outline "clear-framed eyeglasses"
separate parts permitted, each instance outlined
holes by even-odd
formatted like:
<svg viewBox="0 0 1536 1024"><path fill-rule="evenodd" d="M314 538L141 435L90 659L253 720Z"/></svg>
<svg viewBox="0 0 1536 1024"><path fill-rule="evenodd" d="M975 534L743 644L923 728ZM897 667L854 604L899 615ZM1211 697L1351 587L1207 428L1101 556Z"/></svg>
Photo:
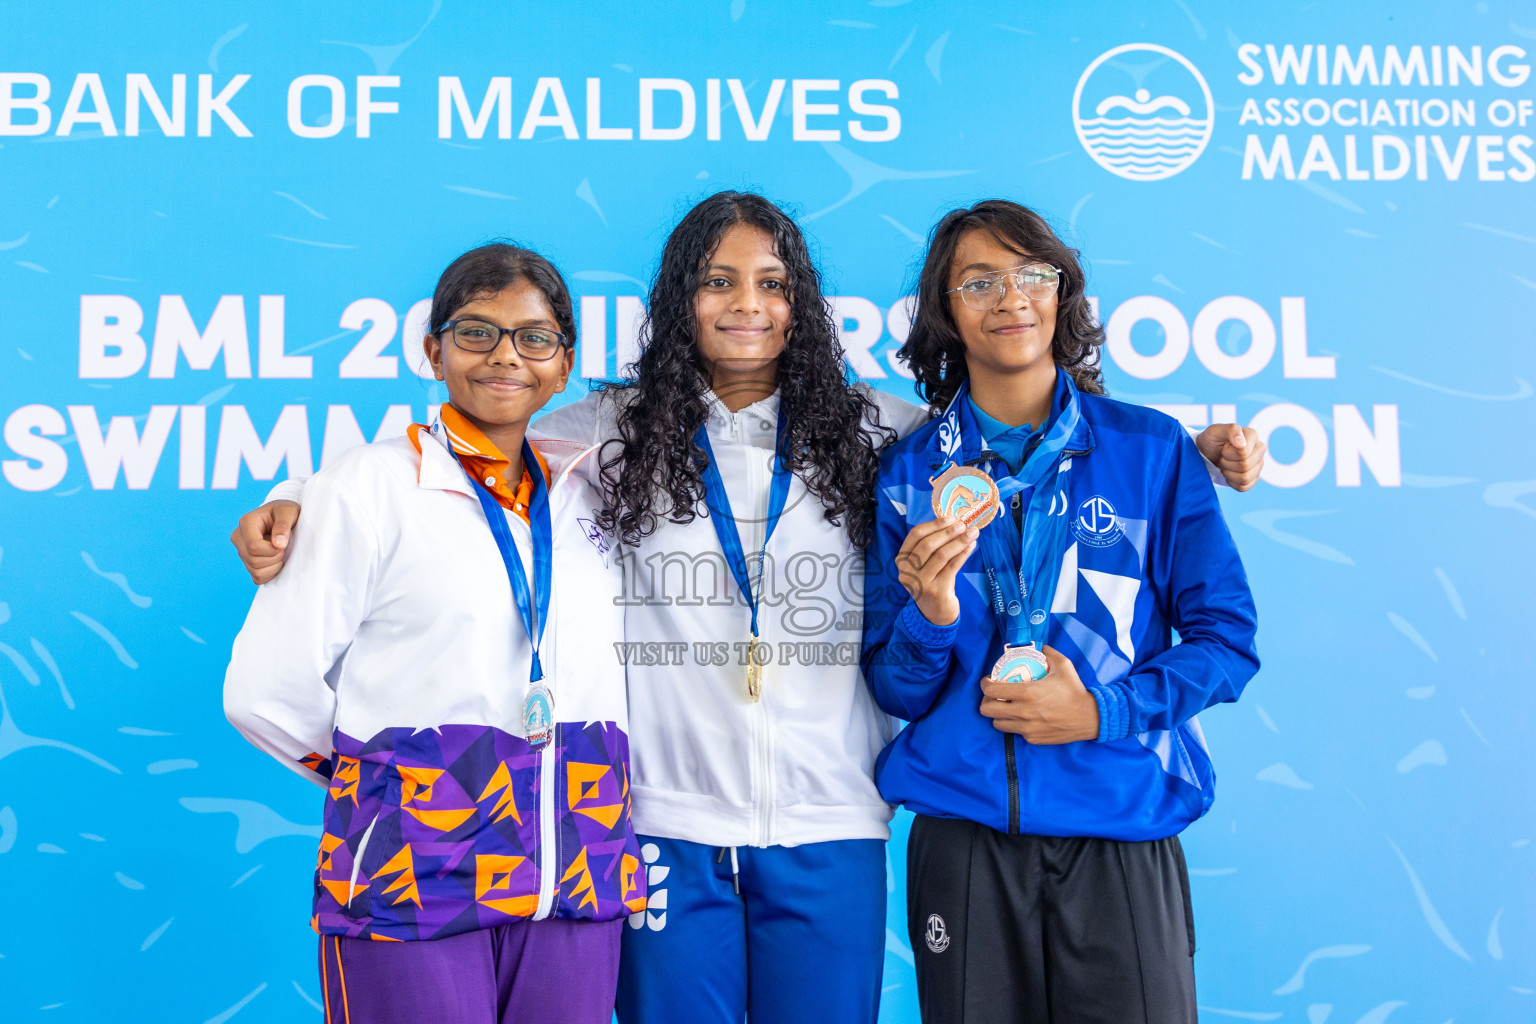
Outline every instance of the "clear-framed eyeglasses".
<svg viewBox="0 0 1536 1024"><path fill-rule="evenodd" d="M440 337L443 332L450 333L456 345L463 350L478 353L492 352L499 344L503 334L511 335L514 349L522 357L531 361L545 361L556 355L567 341L566 334L541 327L505 328L485 320L467 318L448 321L436 332Z"/></svg>
<svg viewBox="0 0 1536 1024"><path fill-rule="evenodd" d="M1006 293L1007 284L1011 281L1020 294L1033 301L1042 301L1057 292L1061 278L1061 271L1049 264L1033 263L1017 267L970 276L958 287L949 292L959 292L965 305L971 309L984 312L992 309L1000 303Z"/></svg>

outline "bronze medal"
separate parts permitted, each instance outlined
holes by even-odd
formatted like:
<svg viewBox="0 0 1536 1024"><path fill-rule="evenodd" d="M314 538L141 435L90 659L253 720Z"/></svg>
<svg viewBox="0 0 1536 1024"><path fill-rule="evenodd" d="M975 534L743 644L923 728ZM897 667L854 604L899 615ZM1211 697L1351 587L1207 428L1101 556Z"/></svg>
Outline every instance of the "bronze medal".
<svg viewBox="0 0 1536 1024"><path fill-rule="evenodd" d="M1043 652L1033 644L1006 646L992 669L992 677L1002 682L1020 683L1038 680L1044 677L1048 672L1048 664Z"/></svg>
<svg viewBox="0 0 1536 1024"><path fill-rule="evenodd" d="M997 514L1001 506L1000 496L996 484L986 472L976 467L953 465L929 482L933 485L931 502L935 516L950 516L958 519L968 527L985 528Z"/></svg>

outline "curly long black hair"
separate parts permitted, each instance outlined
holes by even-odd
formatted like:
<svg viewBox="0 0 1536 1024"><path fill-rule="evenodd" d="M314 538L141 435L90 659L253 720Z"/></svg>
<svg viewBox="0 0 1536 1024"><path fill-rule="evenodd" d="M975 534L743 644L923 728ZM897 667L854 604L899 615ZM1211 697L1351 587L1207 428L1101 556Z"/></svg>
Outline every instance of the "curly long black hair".
<svg viewBox="0 0 1536 1024"><path fill-rule="evenodd" d="M990 199L948 213L932 230L918 284L916 312L908 339L899 352L915 375L919 394L937 412L949 403L968 374L963 341L959 335L951 312L948 279L960 239L971 230L987 230L1004 246L1027 258L1049 263L1061 270L1052 354L1056 364L1071 374L1080 392L1106 394L1099 359L1105 335L1085 296L1085 278L1078 252L1061 241L1039 213L1013 201Z"/></svg>
<svg viewBox="0 0 1536 1024"><path fill-rule="evenodd" d="M758 227L772 238L776 255L786 266L791 313L785 346L777 361L776 381L788 421L783 454L787 465L822 504L827 522L845 524L854 545L863 548L871 538L878 450L895 439L895 432L883 426L870 435L865 423L877 423L876 405L847 378L837 331L804 237L788 214L759 194L723 190L701 201L684 216L668 238L651 287L638 357L629 383L610 385L611 390L626 391L617 420L619 439L605 447L601 458L605 509L598 515L602 526L631 546L657 529L663 519L676 523L692 522L706 495L702 475L705 457L693 436L707 418L709 381L696 341L695 297L710 258L728 228L740 224Z"/></svg>

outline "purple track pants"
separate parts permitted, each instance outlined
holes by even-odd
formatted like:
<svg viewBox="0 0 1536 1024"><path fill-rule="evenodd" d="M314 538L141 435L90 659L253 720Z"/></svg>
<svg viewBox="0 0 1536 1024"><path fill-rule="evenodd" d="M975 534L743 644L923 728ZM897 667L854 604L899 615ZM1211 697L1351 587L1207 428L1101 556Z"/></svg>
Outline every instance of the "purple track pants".
<svg viewBox="0 0 1536 1024"><path fill-rule="evenodd" d="M435 940L395 942L322 935L320 939L321 984L327 1024L418 1024L424 1020L455 1024L608 1024L612 1020L623 919L600 923L553 919L510 924Z"/></svg>

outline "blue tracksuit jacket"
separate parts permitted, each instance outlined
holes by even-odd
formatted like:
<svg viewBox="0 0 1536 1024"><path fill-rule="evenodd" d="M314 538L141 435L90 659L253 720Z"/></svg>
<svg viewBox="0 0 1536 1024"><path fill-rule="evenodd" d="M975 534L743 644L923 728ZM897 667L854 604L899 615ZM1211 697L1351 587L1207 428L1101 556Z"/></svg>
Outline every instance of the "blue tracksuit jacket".
<svg viewBox="0 0 1536 1024"><path fill-rule="evenodd" d="M892 561L911 527L932 518L930 481L959 456L959 405L969 393L963 386L944 414L886 450L877 489L877 532L868 554L863 667L881 708L911 723L885 748L876 765L882 796L920 814L968 819L1010 833L1148 840L1174 835L1210 809L1215 775L1195 714L1216 703L1234 701L1258 668L1255 608L1241 561L1222 515L1205 463L1180 423L1161 413L1097 396L1080 395L1082 419L1066 447L1068 462L1056 478L1072 523L1045 641L1070 659L1100 706L1099 740L1040 747L999 731L979 711L980 685L1004 647L989 601L980 545L956 579L961 616L948 628L928 624L897 579ZM1007 508L988 529L1009 529ZM1060 374L1057 407L1070 383ZM1007 473L1000 459L988 471Z"/></svg>

